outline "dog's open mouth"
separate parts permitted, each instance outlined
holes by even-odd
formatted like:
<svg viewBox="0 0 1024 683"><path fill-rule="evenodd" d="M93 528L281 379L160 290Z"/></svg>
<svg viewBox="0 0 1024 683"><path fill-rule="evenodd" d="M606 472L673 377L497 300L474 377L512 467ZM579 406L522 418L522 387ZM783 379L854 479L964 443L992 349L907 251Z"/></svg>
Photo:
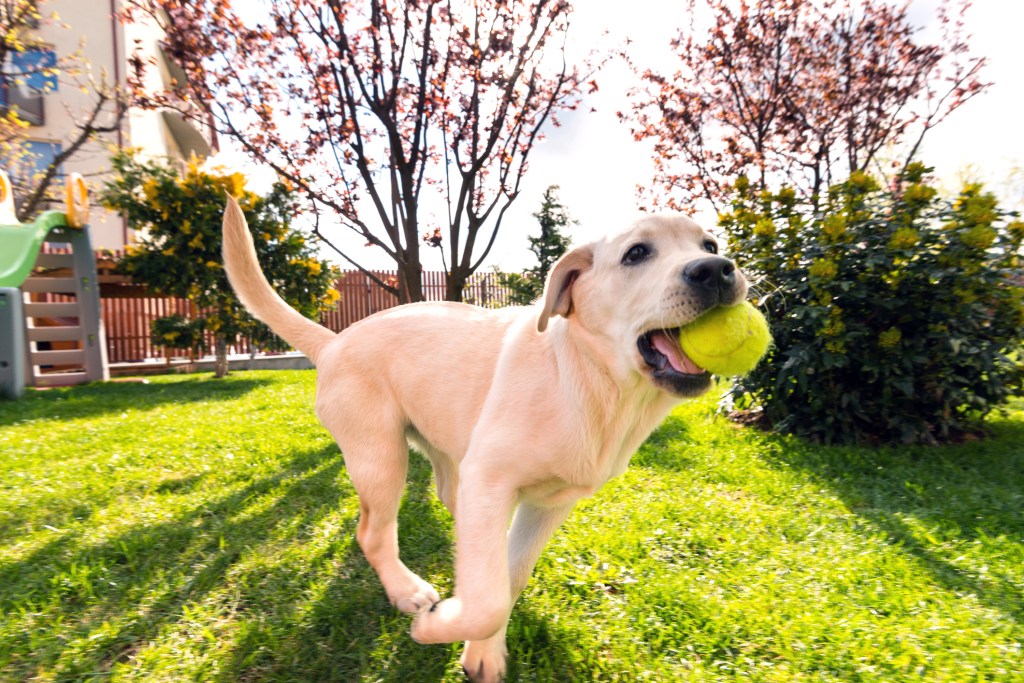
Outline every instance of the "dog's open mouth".
<svg viewBox="0 0 1024 683"><path fill-rule="evenodd" d="M650 369L653 381L679 396L692 396L705 392L711 385L711 375L703 368L699 366L683 352L679 344L679 328L652 330L640 336L637 343L642 359Z"/></svg>

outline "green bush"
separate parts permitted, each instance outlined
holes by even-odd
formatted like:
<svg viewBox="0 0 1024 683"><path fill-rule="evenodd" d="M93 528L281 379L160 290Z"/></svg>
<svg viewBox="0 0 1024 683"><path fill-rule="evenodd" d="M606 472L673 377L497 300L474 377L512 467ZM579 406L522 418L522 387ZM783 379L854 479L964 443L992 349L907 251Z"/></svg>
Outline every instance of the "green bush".
<svg viewBox="0 0 1024 683"><path fill-rule="evenodd" d="M855 173L845 182L832 187L814 211L787 188L776 193L755 190L744 177L735 184L732 211L719 217L738 262L755 279L775 336L775 348L766 362L732 388L739 407L758 407L773 427L827 442L883 442L926 443L954 439L977 429L979 419L1005 402L1020 387L1024 283L1020 258L1024 224L998 208L995 198L976 184L967 184L953 202L941 199L925 175L932 170L912 163L886 187L867 174Z"/></svg>
<svg viewBox="0 0 1024 683"><path fill-rule="evenodd" d="M205 338L205 320L201 318L190 320L179 314L174 315L157 318L151 322L151 340L154 346L188 351L196 354L200 354L208 349Z"/></svg>

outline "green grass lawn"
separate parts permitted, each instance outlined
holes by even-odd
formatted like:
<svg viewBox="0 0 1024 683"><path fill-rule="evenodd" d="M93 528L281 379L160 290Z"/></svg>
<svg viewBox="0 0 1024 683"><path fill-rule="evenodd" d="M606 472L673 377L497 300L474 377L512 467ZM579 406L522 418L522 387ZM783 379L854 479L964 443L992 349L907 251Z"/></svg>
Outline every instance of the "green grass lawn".
<svg viewBox="0 0 1024 683"><path fill-rule="evenodd" d="M992 424L993 439L942 448L887 449L825 448L736 426L714 415L714 400L685 404L643 445L628 473L582 503L550 543L511 621L510 681L1021 681L1024 674L1024 403ZM312 415L313 372L240 372L221 382L202 376L156 378L148 384L110 384L34 393L0 407L0 680L275 681L459 681L458 646L419 646L407 635L411 617L394 612L353 539L358 505L339 452ZM401 517L403 558L445 595L452 587L450 517L433 496L429 467L416 456Z"/></svg>

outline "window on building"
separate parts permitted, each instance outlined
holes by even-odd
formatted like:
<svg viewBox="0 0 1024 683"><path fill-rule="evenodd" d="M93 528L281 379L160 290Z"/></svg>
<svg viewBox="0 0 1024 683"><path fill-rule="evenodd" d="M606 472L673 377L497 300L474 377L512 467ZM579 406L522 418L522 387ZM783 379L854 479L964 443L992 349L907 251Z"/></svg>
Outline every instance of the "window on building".
<svg viewBox="0 0 1024 683"><path fill-rule="evenodd" d="M21 143L22 153L17 161L11 167L12 183L23 197L39 184L43 176L62 151L61 143L54 142L31 140L26 140ZM59 164L55 177L51 182L46 202L60 201L60 189L63 185L65 175L63 166Z"/></svg>
<svg viewBox="0 0 1024 683"><path fill-rule="evenodd" d="M27 152L26 156L31 164L30 168L33 177L44 174L49 166L53 164L56 158L62 150L61 144L57 142L50 142L42 141L28 140L23 143ZM62 178L64 174L62 167L58 167L58 177Z"/></svg>
<svg viewBox="0 0 1024 683"><path fill-rule="evenodd" d="M10 53L9 63L4 69L4 81L0 98L0 103L5 108L16 108L21 119L33 125L43 125L45 121L44 95L57 90L58 84L55 68L57 63L55 51L44 48L29 48L23 51L14 51Z"/></svg>

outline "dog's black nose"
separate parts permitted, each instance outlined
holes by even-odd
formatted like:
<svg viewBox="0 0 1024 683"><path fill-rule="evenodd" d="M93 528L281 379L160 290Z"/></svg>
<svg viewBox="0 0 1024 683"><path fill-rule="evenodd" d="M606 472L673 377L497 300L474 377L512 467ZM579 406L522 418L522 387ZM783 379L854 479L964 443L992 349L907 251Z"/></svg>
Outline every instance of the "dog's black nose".
<svg viewBox="0 0 1024 683"><path fill-rule="evenodd" d="M734 287L736 283L736 267L730 260L720 256L709 256L691 262L683 268L683 279L687 284L696 288L722 292L726 291Z"/></svg>

